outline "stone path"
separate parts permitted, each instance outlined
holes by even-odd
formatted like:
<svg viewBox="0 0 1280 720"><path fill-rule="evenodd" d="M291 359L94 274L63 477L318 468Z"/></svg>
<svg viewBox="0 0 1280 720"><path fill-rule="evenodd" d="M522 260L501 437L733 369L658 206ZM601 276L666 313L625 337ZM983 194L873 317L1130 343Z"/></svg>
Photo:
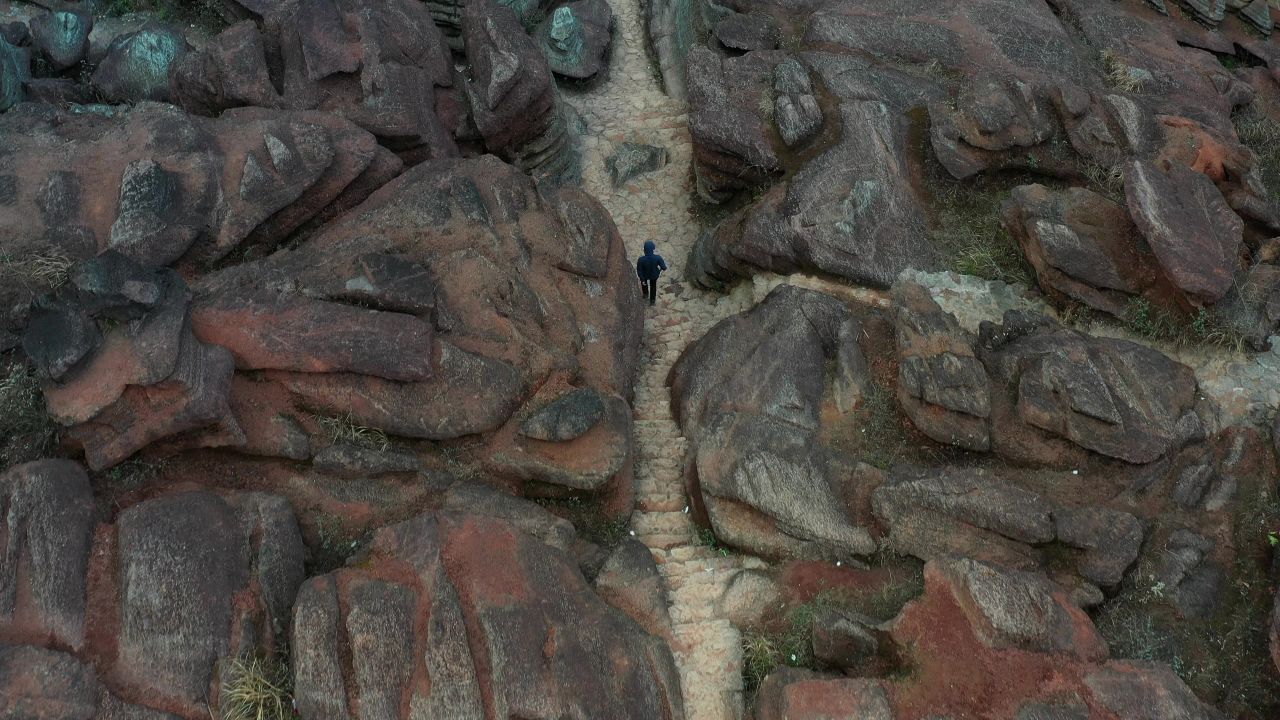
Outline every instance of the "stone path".
<svg viewBox="0 0 1280 720"><path fill-rule="evenodd" d="M610 81L587 92L564 92L588 126L583 151L583 186L606 206L618 226L632 259L641 254L644 241L654 239L671 269L663 277L658 305L647 310L640 374L635 392L635 417L639 456L636 470L637 508L631 529L652 550L666 581L675 640L673 648L681 676L688 720L735 720L743 715L741 635L719 612L718 599L729 579L744 565L760 561L724 555L699 543L696 529L685 511L687 504L682 482L685 442L671 414L666 376L682 349L718 320L750 306L750 285L734 296L704 294L683 281L682 266L701 228L690 212L693 200L690 144L684 106L662 93L644 48L643 22L638 0L612 0L617 19ZM638 177L620 189L613 188L604 162L619 142L645 143L667 148L671 160L663 169Z"/></svg>
<svg viewBox="0 0 1280 720"><path fill-rule="evenodd" d="M673 649L680 669L687 720L736 720L743 715L742 652L740 634L719 609L719 599L731 578L744 567L764 567L759 559L718 551L699 542L698 533L688 514L683 482L686 443L671 413L666 376L683 349L719 320L750 308L776 285L785 282L821 289L865 302L883 302L878 293L833 284L812 277L759 275L726 296L703 292L684 280L683 265L702 228L695 216L691 145L684 106L663 94L644 48L644 29L638 0L611 0L617 18L610 80L586 92L564 91L565 98L579 113L587 126L583 146L583 187L609 209L632 258L641 255L644 241L655 239L671 270L663 276L657 307L647 309L640 372L635 392L634 414L639 455L636 469L637 507L631 529L652 551L666 581L675 641ZM671 161L660 170L637 177L621 188L613 188L605 164L615 145L626 141L666 147Z"/></svg>

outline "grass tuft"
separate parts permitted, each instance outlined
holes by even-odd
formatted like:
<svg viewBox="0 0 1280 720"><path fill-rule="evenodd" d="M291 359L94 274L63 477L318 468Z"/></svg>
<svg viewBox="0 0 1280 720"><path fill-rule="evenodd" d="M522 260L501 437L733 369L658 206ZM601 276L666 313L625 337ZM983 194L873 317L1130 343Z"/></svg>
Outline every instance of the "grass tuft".
<svg viewBox="0 0 1280 720"><path fill-rule="evenodd" d="M1109 49L1103 51L1101 55L1105 78L1108 84L1118 90L1128 93L1140 93L1145 85L1145 79L1140 75L1115 52Z"/></svg>
<svg viewBox="0 0 1280 720"><path fill-rule="evenodd" d="M154 481L167 464L165 460L149 461L143 460L135 457L127 460L106 471L105 476L116 488L126 491L137 489Z"/></svg>
<svg viewBox="0 0 1280 720"><path fill-rule="evenodd" d="M55 445L58 428L46 412L40 384L33 371L22 363L11 363L0 377L0 468L41 458Z"/></svg>
<svg viewBox="0 0 1280 720"><path fill-rule="evenodd" d="M1109 166L1096 163L1090 163L1083 168L1084 175L1094 191L1113 201L1121 204L1125 204L1124 183L1124 178L1120 167L1115 165Z"/></svg>
<svg viewBox="0 0 1280 720"><path fill-rule="evenodd" d="M1258 101L1248 109L1236 114L1233 119L1239 141L1253 151L1256 157L1255 166L1270 194L1272 203L1280 203L1280 120L1275 119L1280 113L1280 108L1270 108Z"/></svg>
<svg viewBox="0 0 1280 720"><path fill-rule="evenodd" d="M962 183L951 183L936 195L938 214L938 225L933 234L934 243L946 267L958 273L1011 284L1032 285L1033 275L1018 243L1003 225L1000 212L1001 204L1007 194L990 190L976 191Z"/></svg>
<svg viewBox="0 0 1280 720"><path fill-rule="evenodd" d="M223 677L221 720L288 720L294 717L290 678L287 666L281 662L254 657L247 659L236 659L230 663Z"/></svg>
<svg viewBox="0 0 1280 720"><path fill-rule="evenodd" d="M1178 347L1216 347L1242 353L1246 343L1244 337L1212 309L1201 308L1191 318L1181 318L1151 304L1149 300L1139 297L1131 300L1127 306L1122 320L1134 332L1146 338L1170 343Z"/></svg>
<svg viewBox="0 0 1280 720"><path fill-rule="evenodd" d="M68 281L71 269L75 261L60 250L56 249L48 249L41 252L19 257L7 254L0 254L0 275L11 281L29 288L34 287L56 289Z"/></svg>
<svg viewBox="0 0 1280 720"><path fill-rule="evenodd" d="M348 443L366 448L385 451L391 449L391 443L387 435L383 430L359 424L352 414L341 416L317 417L319 424L329 437L330 441L335 444L342 443Z"/></svg>

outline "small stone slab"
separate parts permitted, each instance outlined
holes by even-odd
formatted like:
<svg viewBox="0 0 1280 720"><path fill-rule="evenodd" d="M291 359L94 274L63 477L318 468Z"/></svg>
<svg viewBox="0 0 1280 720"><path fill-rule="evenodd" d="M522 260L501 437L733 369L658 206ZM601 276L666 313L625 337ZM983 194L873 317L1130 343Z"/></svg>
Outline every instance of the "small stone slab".
<svg viewBox="0 0 1280 720"><path fill-rule="evenodd" d="M669 153L665 148L635 143L622 143L616 146L614 155L606 159L605 163L611 177L613 188L619 188L637 176L660 169L669 162Z"/></svg>
<svg viewBox="0 0 1280 720"><path fill-rule="evenodd" d="M591 388L580 388L572 391L546 405L524 421L520 429L521 434L532 439L553 442L565 442L581 436L597 424L604 415L605 408L603 399L597 391Z"/></svg>

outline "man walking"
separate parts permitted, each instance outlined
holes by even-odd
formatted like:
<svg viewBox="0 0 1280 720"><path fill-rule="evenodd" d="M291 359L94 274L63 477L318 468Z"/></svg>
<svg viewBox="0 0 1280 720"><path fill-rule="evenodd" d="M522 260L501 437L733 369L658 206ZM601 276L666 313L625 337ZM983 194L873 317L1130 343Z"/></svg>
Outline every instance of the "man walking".
<svg viewBox="0 0 1280 720"><path fill-rule="evenodd" d="M655 254L656 244L651 240L644 243L644 255L637 260L637 275L641 282L642 292L647 292L650 306L656 305L657 283L661 273L668 269L662 256Z"/></svg>

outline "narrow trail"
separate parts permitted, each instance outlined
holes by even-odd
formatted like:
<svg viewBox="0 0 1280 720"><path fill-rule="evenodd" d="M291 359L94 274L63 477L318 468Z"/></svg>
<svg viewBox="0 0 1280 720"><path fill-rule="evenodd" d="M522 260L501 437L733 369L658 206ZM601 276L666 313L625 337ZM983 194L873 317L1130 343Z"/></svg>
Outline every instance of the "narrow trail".
<svg viewBox="0 0 1280 720"><path fill-rule="evenodd" d="M674 634L674 650L682 684L688 720L737 720L743 713L741 640L738 630L719 613L718 600L729 580L745 563L759 562L721 553L699 543L696 529L685 510L687 503L682 482L686 443L671 413L666 376L682 350L720 319L750 306L741 296L720 296L702 292L684 281L683 264L701 228L690 212L694 197L691 170L692 151L683 104L670 99L660 89L645 51L644 20L637 0L611 2L617 18L610 80L588 91L563 93L587 124L583 150L583 187L609 209L632 258L641 254L644 241L654 239L671 268L663 277L657 307L647 308L640 372L635 392L635 427L639 451L636 471L637 509L631 525L637 537L651 549L666 581ZM622 141L666 147L671 160L662 170L642 175L617 190L612 185L604 161Z"/></svg>
<svg viewBox="0 0 1280 720"><path fill-rule="evenodd" d="M657 306L646 309L640 373L635 390L634 416L638 456L635 476L637 503L631 530L650 548L665 580L674 634L673 650L681 676L687 720L739 720L744 712L741 635L722 613L719 600L730 580L743 568L766 566L757 558L722 552L702 544L689 514L683 484L686 443L671 413L667 374L683 350L721 319L748 309L776 285L788 283L811 287L864 302L883 303L882 294L805 276L760 275L726 295L705 292L685 281L683 265L702 228L692 212L695 195L691 163L693 150L687 127L686 107L663 94L646 53L644 23L638 0L614 0L616 23L609 80L590 90L564 92L587 126L583 144L583 188L601 201L614 218L631 258L641 255L644 241L654 239L670 268L661 281ZM623 141L665 147L671 159L663 169L640 176L620 188L613 187L604 162Z"/></svg>

